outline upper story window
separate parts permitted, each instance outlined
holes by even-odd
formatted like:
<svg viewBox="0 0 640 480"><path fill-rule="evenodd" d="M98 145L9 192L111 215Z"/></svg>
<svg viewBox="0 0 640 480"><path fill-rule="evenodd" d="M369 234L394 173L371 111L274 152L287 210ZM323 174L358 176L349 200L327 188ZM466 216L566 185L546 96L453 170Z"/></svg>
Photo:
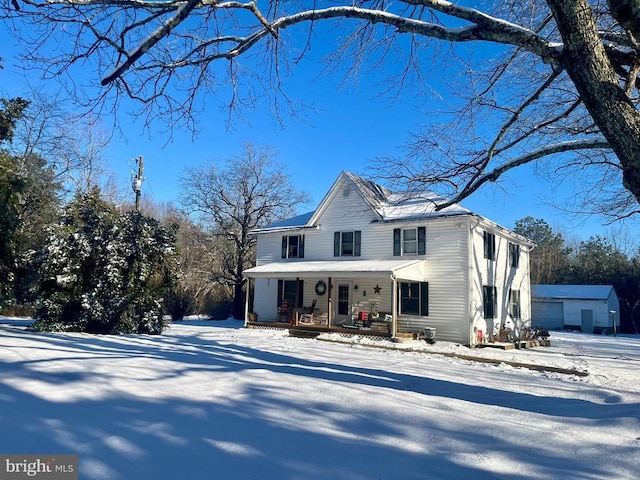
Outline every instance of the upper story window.
<svg viewBox="0 0 640 480"><path fill-rule="evenodd" d="M286 235L282 237L282 258L304 258L304 235Z"/></svg>
<svg viewBox="0 0 640 480"><path fill-rule="evenodd" d="M519 267L520 255L520 245L512 243L509 243L509 262L511 267L513 268L517 268Z"/></svg>
<svg viewBox="0 0 640 480"><path fill-rule="evenodd" d="M426 253L426 227L416 227L418 228L400 229L394 229L393 238L393 252L394 256L400 256L423 255Z"/></svg>
<svg viewBox="0 0 640 480"><path fill-rule="evenodd" d="M495 235L486 231L483 231L484 249L484 258L492 260L495 260L496 250Z"/></svg>
<svg viewBox="0 0 640 480"><path fill-rule="evenodd" d="M361 231L346 231L344 232L334 232L334 256L361 256Z"/></svg>

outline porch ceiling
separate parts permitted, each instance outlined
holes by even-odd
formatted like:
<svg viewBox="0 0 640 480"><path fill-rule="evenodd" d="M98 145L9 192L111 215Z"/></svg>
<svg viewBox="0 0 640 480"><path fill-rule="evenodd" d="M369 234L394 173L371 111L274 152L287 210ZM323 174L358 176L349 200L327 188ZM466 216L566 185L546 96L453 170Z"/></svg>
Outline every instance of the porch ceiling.
<svg viewBox="0 0 640 480"><path fill-rule="evenodd" d="M244 276L254 278L307 278L330 277L365 277L375 275L392 275L399 279L418 281L425 281L426 265L424 260L405 260L363 260L317 261L275 262L251 268L244 271Z"/></svg>

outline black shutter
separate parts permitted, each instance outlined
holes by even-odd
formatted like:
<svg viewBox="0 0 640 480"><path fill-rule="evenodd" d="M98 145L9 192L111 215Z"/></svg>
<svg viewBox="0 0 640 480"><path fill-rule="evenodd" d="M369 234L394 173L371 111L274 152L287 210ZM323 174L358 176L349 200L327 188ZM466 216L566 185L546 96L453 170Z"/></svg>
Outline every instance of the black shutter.
<svg viewBox="0 0 640 480"><path fill-rule="evenodd" d="M420 282L420 316L428 316L428 282Z"/></svg>
<svg viewBox="0 0 640 480"><path fill-rule="evenodd" d="M483 231L483 240L484 254L484 258L489 258L489 253L488 240L487 235L488 235L486 231Z"/></svg>
<svg viewBox="0 0 640 480"><path fill-rule="evenodd" d="M354 256L361 256L361 231L355 231L354 234Z"/></svg>
<svg viewBox="0 0 640 480"><path fill-rule="evenodd" d="M426 228L424 227L418 227L418 255L425 255L426 253Z"/></svg>
<svg viewBox="0 0 640 480"><path fill-rule="evenodd" d="M340 255L341 232L335 232L334 235L334 257L339 257Z"/></svg>
<svg viewBox="0 0 640 480"><path fill-rule="evenodd" d="M298 298L298 303L296 307L297 308L302 308L304 305L303 293L304 291L304 281L302 280L297 280L298 291L297 300Z"/></svg>
<svg viewBox="0 0 640 480"><path fill-rule="evenodd" d="M287 236L283 236L282 239L282 250L281 254L282 258L287 258Z"/></svg>
<svg viewBox="0 0 640 480"><path fill-rule="evenodd" d="M277 289L278 287L277 300L277 306L280 307L282 302L284 285L283 284L283 280L278 280L278 284Z"/></svg>
<svg viewBox="0 0 640 480"><path fill-rule="evenodd" d="M304 258L304 244L305 236L303 235L302 234L299 238L299 258Z"/></svg>
<svg viewBox="0 0 640 480"><path fill-rule="evenodd" d="M401 254L401 231L398 227L398 229L394 229L393 234L393 255L396 256L400 256Z"/></svg>

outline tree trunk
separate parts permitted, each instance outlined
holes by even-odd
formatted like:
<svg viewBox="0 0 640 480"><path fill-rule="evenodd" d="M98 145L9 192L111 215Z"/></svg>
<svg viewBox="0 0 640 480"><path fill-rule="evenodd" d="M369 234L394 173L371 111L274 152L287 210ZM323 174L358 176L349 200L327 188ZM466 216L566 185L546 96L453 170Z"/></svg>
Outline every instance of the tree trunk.
<svg viewBox="0 0 640 480"><path fill-rule="evenodd" d="M236 284L234 286L234 294L232 306L232 317L236 319L243 320L244 318L244 313L243 290L243 285L241 275L240 278L236 280Z"/></svg>
<svg viewBox="0 0 640 480"><path fill-rule="evenodd" d="M590 6L587 0L547 0L554 16L565 45L562 62L593 119L619 159L623 173L623 184L635 197L640 204L640 113L625 93L608 58L603 45L600 40Z"/></svg>

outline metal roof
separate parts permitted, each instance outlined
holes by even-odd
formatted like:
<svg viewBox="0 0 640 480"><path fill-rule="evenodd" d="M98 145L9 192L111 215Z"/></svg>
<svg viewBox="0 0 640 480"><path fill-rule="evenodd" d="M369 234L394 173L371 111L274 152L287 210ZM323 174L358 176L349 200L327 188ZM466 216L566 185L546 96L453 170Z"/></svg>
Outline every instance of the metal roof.
<svg viewBox="0 0 640 480"><path fill-rule="evenodd" d="M613 289L613 285L532 285L532 297L536 298L555 299L571 299L594 300L607 300Z"/></svg>

